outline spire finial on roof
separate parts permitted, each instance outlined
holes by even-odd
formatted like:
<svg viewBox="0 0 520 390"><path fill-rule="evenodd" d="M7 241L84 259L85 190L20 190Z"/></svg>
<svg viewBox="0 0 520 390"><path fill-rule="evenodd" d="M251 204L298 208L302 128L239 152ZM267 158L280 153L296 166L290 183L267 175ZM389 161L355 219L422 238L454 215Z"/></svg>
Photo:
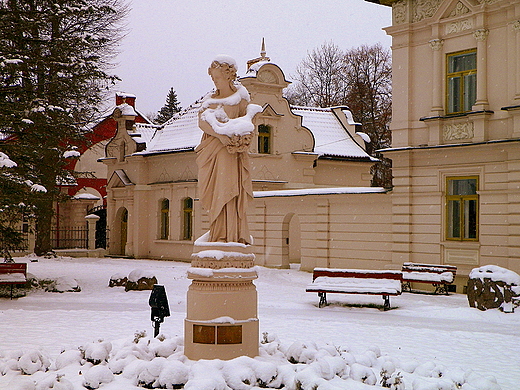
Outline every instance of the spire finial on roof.
<svg viewBox="0 0 520 390"><path fill-rule="evenodd" d="M262 61L267 62L271 61L269 57L266 57L265 40L266 39L262 38L262 42L261 47L260 57L247 61L247 69L249 70L250 67L254 64Z"/></svg>

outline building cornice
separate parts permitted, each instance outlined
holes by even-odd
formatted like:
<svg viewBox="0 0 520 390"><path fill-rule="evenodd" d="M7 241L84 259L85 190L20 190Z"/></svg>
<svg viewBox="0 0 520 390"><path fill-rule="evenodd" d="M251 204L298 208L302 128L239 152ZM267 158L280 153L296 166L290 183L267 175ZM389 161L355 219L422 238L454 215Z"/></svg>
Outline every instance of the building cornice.
<svg viewBox="0 0 520 390"><path fill-rule="evenodd" d="M512 139L494 140L480 142L470 143L447 144L443 145L432 145L412 146L392 148L380 149L376 151L384 153L391 152L408 151L419 150L451 148L461 147L465 147L485 145L520 142L520 138L516 138Z"/></svg>

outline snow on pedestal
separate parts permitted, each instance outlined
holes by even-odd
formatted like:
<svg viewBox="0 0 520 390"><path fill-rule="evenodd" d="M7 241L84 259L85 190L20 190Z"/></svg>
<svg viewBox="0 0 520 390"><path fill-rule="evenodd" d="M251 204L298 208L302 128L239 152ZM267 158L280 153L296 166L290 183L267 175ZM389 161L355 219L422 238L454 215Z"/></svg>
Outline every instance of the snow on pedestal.
<svg viewBox="0 0 520 390"><path fill-rule="evenodd" d="M209 359L229 360L241 356L257 357L259 349L259 325L257 315L257 291L253 282L258 276L254 263L255 257L250 251L250 246L238 243L213 243L204 241L204 236L195 242L191 266L188 270L188 278L192 280L187 296L187 316L185 320L185 355L192 360Z"/></svg>

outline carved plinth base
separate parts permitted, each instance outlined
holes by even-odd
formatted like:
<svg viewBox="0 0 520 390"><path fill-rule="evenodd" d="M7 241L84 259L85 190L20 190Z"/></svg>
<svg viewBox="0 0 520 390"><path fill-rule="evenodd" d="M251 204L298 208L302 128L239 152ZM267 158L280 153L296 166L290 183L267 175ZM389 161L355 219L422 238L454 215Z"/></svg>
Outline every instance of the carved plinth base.
<svg viewBox="0 0 520 390"><path fill-rule="evenodd" d="M257 273L254 267L254 255L243 248L237 252L235 247L212 245L208 247L195 246L195 252L192 256L192 266L188 271L188 278L193 280L187 292L187 316L185 320L185 355L192 360L209 359L217 359L228 360L242 355L253 357L258 355L259 336L259 327L257 315L257 292L253 280L257 278Z"/></svg>

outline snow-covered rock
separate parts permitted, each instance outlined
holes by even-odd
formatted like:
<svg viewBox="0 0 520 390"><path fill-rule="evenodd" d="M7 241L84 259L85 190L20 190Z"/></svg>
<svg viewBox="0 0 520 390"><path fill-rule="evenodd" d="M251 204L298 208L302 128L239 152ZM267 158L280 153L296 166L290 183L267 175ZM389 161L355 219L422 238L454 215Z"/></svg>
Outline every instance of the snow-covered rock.
<svg viewBox="0 0 520 390"><path fill-rule="evenodd" d="M152 290L154 285L157 284L157 279L152 271L136 269L129 273L127 282L125 286L125 291L136 290Z"/></svg>
<svg viewBox="0 0 520 390"><path fill-rule="evenodd" d="M63 293L64 292L80 292L81 288L78 283L75 279L69 276L63 276L59 277L46 287L46 291Z"/></svg>

